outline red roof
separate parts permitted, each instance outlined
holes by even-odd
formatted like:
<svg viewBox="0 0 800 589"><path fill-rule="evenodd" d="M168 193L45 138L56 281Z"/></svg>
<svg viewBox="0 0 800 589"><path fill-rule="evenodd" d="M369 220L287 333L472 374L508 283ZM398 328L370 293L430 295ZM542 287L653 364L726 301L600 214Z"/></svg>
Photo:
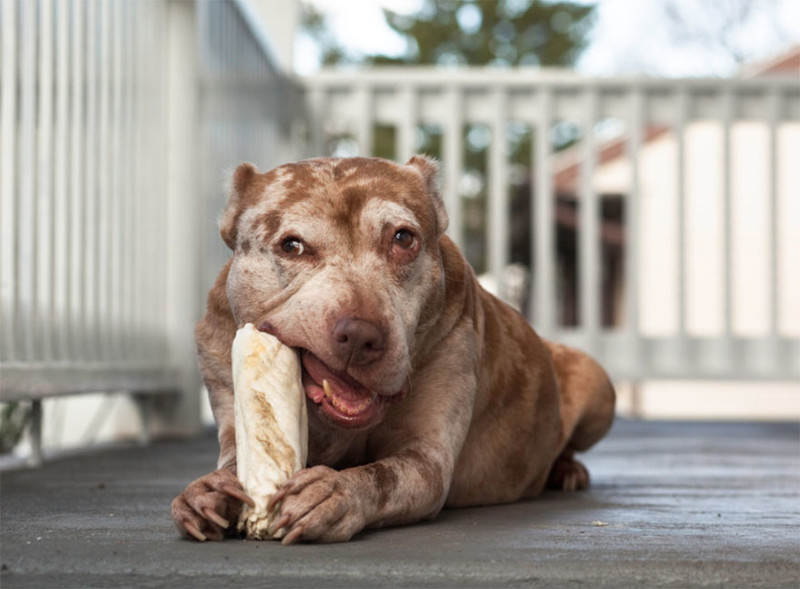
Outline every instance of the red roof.
<svg viewBox="0 0 800 589"><path fill-rule="evenodd" d="M751 64L742 69L742 77L762 77L779 75L794 74L800 77L800 45L797 45L784 52L762 61Z"/></svg>

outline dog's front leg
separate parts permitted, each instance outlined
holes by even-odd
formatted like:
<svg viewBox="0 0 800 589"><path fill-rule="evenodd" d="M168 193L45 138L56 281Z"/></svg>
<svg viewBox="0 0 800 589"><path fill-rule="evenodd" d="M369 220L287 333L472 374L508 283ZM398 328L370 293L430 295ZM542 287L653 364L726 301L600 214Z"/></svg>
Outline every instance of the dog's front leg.
<svg viewBox="0 0 800 589"><path fill-rule="evenodd" d="M270 508L281 502L281 517L276 520L270 532L284 531L283 544L289 544L298 540L328 542L346 541L366 527L371 526L406 523L434 516L442 508L452 472L452 459L441 457L437 460L422 449L408 449L393 457L380 460L363 466L337 471L325 466L317 466L298 471L271 499Z"/></svg>
<svg viewBox="0 0 800 589"><path fill-rule="evenodd" d="M470 371L461 368L444 374L434 364L431 371L436 377L418 379L414 392L414 397L403 402L393 419L370 439L370 453L378 458L375 462L339 471L323 466L317 466L299 471L270 499L270 508L280 504L280 514L270 532L284 531L283 543L288 544L299 540L329 542L346 541L364 528L409 523L435 516L441 509L449 491L456 460L468 431L474 399L475 377Z"/></svg>

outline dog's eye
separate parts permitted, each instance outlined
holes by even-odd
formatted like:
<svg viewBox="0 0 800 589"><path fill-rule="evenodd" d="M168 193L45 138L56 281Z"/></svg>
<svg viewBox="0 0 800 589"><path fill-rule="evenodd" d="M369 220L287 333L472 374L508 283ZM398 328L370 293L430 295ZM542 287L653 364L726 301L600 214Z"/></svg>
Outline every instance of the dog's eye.
<svg viewBox="0 0 800 589"><path fill-rule="evenodd" d="M294 237L289 237L284 239L281 243L281 249L284 253L295 256L301 256L305 251L305 247L303 243L298 238Z"/></svg>
<svg viewBox="0 0 800 589"><path fill-rule="evenodd" d="M405 229L399 229L394 235L393 240L394 244L404 249L410 249L414 244L415 238L414 234L410 231Z"/></svg>

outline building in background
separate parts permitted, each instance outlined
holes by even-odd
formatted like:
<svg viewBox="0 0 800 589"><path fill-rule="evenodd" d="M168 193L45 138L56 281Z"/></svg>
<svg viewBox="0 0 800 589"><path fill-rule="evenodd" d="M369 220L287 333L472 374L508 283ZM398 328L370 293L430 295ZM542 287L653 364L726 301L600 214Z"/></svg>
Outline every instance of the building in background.
<svg viewBox="0 0 800 589"><path fill-rule="evenodd" d="M728 144L717 112L705 117L686 123L680 131L676 126L658 125L646 129L638 156L638 188L641 250L638 259L641 329L646 335L661 336L684 330L689 337L701 338L718 335L725 327L725 306L730 306L732 337L747 338L764 336L774 321L780 334L800 337L800 274L795 269L800 256L800 234L795 230L800 214L800 170L796 163L800 148L800 123L785 122L777 126L773 146L766 123L743 120L732 124ZM639 383L636 400L625 399L632 412L652 417L746 417L761 416L797 418L800 414L800 388L797 384L741 383L733 384L683 382ZM599 147L590 184L603 201L604 250L603 315L605 325L620 325L625 296L621 263L626 234L622 196L630 193L633 177L626 150L629 138L624 130ZM564 320L571 323L578 314L575 248L571 232L577 232L584 153L580 142L555 156L555 187L560 227L565 236L560 250L566 275ZM746 78L796 76L800 82L800 45L764 61L745 66L740 76ZM729 302L724 301L724 280L733 281ZM774 225L769 220L772 206L779 210ZM770 185L771 166L776 166L775 183ZM724 203L726 189L730 191L730 203ZM771 248L780 254L771 262ZM731 221L726 237L726 214ZM726 265L730 264L731 277L726 277Z"/></svg>

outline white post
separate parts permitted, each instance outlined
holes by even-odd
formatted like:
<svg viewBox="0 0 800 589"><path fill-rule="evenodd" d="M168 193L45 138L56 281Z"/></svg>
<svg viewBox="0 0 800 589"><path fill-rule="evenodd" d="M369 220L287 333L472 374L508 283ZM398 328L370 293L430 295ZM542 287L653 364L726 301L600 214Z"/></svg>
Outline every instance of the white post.
<svg viewBox="0 0 800 589"><path fill-rule="evenodd" d="M459 248L464 247L462 201L459 188L459 184L464 165L463 142L463 88L454 84L448 88L446 95L447 113L444 129L444 142L443 153L444 157L443 196L449 218L448 234Z"/></svg>
<svg viewBox="0 0 800 589"><path fill-rule="evenodd" d="M37 58L39 70L38 79L38 132L35 165L37 179L36 210L36 220L37 238L35 268L36 300L29 303L36 307L35 323L32 327L38 348L39 359L51 361L53 357L53 327L55 320L53 312L52 295L54 291L52 286L54 250L53 243L53 232L54 228L52 191L53 103L54 82L53 77L53 7L51 3L46 2L39 5L38 40L39 45Z"/></svg>
<svg viewBox="0 0 800 589"><path fill-rule="evenodd" d="M415 153L415 136L418 119L417 107L418 108L416 87L409 84L396 89L400 96L401 111L397 126L396 143L396 152L395 159L400 163L406 163Z"/></svg>
<svg viewBox="0 0 800 589"><path fill-rule="evenodd" d="M16 148L18 184L15 188L17 194L16 243L16 279L17 289L12 297L16 299L15 317L10 318L16 325L15 358L29 361L37 359L33 328L36 324L34 303L36 290L36 239L38 234L36 224L35 164L36 112L36 6L32 3L25 3L20 6L20 26L18 32L20 40L18 51L19 77L19 140Z"/></svg>
<svg viewBox="0 0 800 589"><path fill-rule="evenodd" d="M677 230L676 240L677 250L677 279L678 289L677 293L678 335L681 350L685 350L687 337L686 270L687 263L686 252L686 200L687 184L686 129L689 118L689 96L687 91L683 88L676 97L675 110L675 127L677 170L677 183L676 218Z"/></svg>
<svg viewBox="0 0 800 589"><path fill-rule="evenodd" d="M0 326L0 357L4 360L13 360L15 355L17 322L16 318L17 298L15 287L17 273L16 222L18 213L15 196L17 156L15 147L17 138L16 133L18 75L17 74L17 4L15 0L2 0L3 18L0 22L0 30L2 34L2 51L0 75Z"/></svg>
<svg viewBox="0 0 800 589"><path fill-rule="evenodd" d="M722 302L723 318L723 332L721 336L721 355L720 360L725 367L733 367L738 364L733 354L732 330L733 322L733 261L731 253L732 249L733 213L732 205L733 199L733 193L731 181L732 171L732 128L735 118L734 106L735 106L733 90L727 90L722 95L720 99L723 151L722 184L723 202L722 221L723 225L722 240L723 298Z"/></svg>
<svg viewBox="0 0 800 589"><path fill-rule="evenodd" d="M69 19L62 17L69 15L69 3L65 0L59 0L56 6L56 13L63 16L57 19L55 43L56 50L55 67L56 71L55 110L55 125L53 137L53 189L54 244L53 253L54 258L53 293L54 317L58 316L61 323L68 324L69 308L70 213L71 215L68 191L69 146L69 94L70 90L69 67L70 46ZM69 358L68 328L64 325L56 328L54 345L56 358L63 359Z"/></svg>
<svg viewBox="0 0 800 589"><path fill-rule="evenodd" d="M552 149L550 138L550 129L553 119L554 94L550 88L543 86L539 93L540 98L532 165L535 185L532 208L535 226L534 230L532 275L534 291L533 304L533 323L543 336L552 337L560 323L557 319L556 290L556 252L555 197L553 182Z"/></svg>
<svg viewBox="0 0 800 589"><path fill-rule="evenodd" d="M373 155L374 146L373 141L374 113L372 89L365 84L355 89L355 99L359 105L356 111L357 115L353 121L358 145L359 155L368 157Z"/></svg>
<svg viewBox="0 0 800 589"><path fill-rule="evenodd" d="M640 251L642 242L640 233L642 192L641 187L641 151L644 141L648 124L645 114L645 96L641 88L634 88L629 96L628 125L627 157L631 171L630 187L625 205L625 268L624 272L625 322L629 354L628 365L632 374L640 370L643 355L640 324L640 293L639 289L641 256ZM634 412L637 408L637 400L640 396L640 386L635 381L632 385L634 404Z"/></svg>
<svg viewBox="0 0 800 589"><path fill-rule="evenodd" d="M277 64L283 72L292 72L293 68L295 35L300 23L300 12L298 0L234 0L241 12L256 19L263 28L265 34L261 38L263 48L268 50L272 62Z"/></svg>
<svg viewBox="0 0 800 589"><path fill-rule="evenodd" d="M579 225L578 241L579 255L578 263L579 273L579 322L581 331L585 334L587 349L593 349L596 344L600 323L601 290L600 285L600 251L601 245L599 228L600 222L599 218L600 210L599 199L594 186L594 176L596 168L597 150L597 142L594 129L598 115L598 95L596 89L589 87L585 97L584 132L582 150L583 163L581 169Z"/></svg>
<svg viewBox="0 0 800 589"><path fill-rule="evenodd" d="M508 173L506 125L507 120L508 98L504 88L498 86L493 92L491 97L493 117L490 122L491 136L488 159L487 232L488 239L487 272L493 277L500 296L504 296L506 288L503 272L507 264L509 247L508 198Z"/></svg>
<svg viewBox="0 0 800 589"><path fill-rule="evenodd" d="M168 339L171 364L179 367L178 385L181 393L177 403L159 407L157 412L150 415L153 434L167 432L172 435L190 435L198 432L201 425L200 400L200 382L195 356L194 325L199 317L201 294L201 244L198 231L201 227L199 193L196 183L198 153L195 139L198 105L197 79L196 4L180 0L169 0L166 13L166 142L166 226L168 233L165 255L166 273L165 329Z"/></svg>

